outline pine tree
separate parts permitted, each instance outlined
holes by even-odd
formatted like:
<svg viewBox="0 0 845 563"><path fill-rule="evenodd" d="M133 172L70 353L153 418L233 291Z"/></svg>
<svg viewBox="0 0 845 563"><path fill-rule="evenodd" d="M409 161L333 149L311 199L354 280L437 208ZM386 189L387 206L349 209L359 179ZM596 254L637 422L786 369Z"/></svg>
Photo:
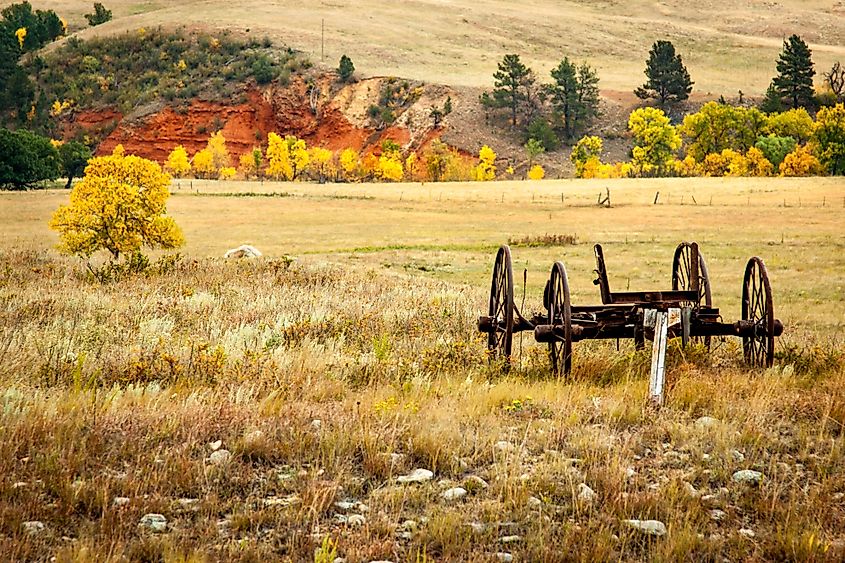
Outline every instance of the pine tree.
<svg viewBox="0 0 845 563"><path fill-rule="evenodd" d="M659 40L652 45L646 65L645 73L648 79L646 83L634 91L640 99L657 98L661 105L678 102L688 99L693 83L680 55L676 53L674 46L670 41Z"/></svg>
<svg viewBox="0 0 845 563"><path fill-rule="evenodd" d="M806 107L813 107L813 77L815 73L811 56L811 51L805 42L797 35L793 34L783 43L783 50L779 57L777 64L778 75L773 79L772 83L781 97L787 99L791 108Z"/></svg>
<svg viewBox="0 0 845 563"><path fill-rule="evenodd" d="M494 89L492 93L493 104L497 107L508 107L511 112L511 121L513 126L517 126L517 112L522 102L526 100L528 91L534 82L533 72L520 61L519 54L507 54L498 65L498 69L494 76Z"/></svg>
<svg viewBox="0 0 845 563"><path fill-rule="evenodd" d="M597 73L585 62L578 68L566 56L556 68L551 71L551 75L554 81L548 88L552 103L562 118L565 136L570 139L585 125L589 119L596 116L598 112L599 95Z"/></svg>
<svg viewBox="0 0 845 563"><path fill-rule="evenodd" d="M354 65L352 61L346 54L341 56L337 70L341 82L347 82L351 79L355 69Z"/></svg>

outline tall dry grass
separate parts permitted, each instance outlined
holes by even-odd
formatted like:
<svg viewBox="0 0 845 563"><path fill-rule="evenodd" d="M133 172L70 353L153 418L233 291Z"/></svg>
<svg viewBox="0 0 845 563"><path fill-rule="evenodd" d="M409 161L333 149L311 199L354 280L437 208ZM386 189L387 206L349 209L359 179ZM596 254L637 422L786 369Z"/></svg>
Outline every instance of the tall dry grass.
<svg viewBox="0 0 845 563"><path fill-rule="evenodd" d="M835 560L845 555L843 424L845 420L845 357L828 336L816 334L779 349L778 366L765 372L744 369L736 342L725 341L709 355L698 349L670 348L668 403L659 413L645 409L648 357L626 345L578 344L573 381L550 380L543 351L525 339L514 370L507 377L489 365L474 322L487 297L477 288L364 267L326 265L315 260L236 262L188 259L106 286L89 281L75 262L43 251L3 251L0 257L0 550L8 559L209 561L222 559L311 561L328 536L347 561L393 560L494 561L498 552L510 552L519 560ZM662 520L669 530L665 537L647 537L621 523L629 518ZM432 482L402 486L395 479L417 467L434 471ZM157 535L138 525L147 512L165 515L168 531ZM765 476L757 488L732 482L738 469L759 469ZM228 464L213 465L211 444L219 440L233 455ZM469 491L462 500L446 501L439 494L456 485ZM28 535L22 523L39 520L45 531ZM592 501L578 497L583 483L596 493ZM717 419L708 426L695 422L704 415ZM366 504L341 509L338 500ZM114 497L130 499L116 507Z"/></svg>

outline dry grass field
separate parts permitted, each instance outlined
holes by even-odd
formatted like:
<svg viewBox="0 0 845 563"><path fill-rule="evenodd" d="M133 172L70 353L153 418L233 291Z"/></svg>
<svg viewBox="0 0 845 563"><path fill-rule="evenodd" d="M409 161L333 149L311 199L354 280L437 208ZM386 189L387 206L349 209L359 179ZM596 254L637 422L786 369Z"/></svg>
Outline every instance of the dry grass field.
<svg viewBox="0 0 845 563"><path fill-rule="evenodd" d="M653 42L659 38L673 41L686 62L699 94L734 96L740 88L747 95L762 95L775 71L775 63L784 38L796 32L810 44L819 73L845 57L845 4L837 0L783 0L775 3L759 0L686 2L682 0L570 0L558 2L531 0L521 2L449 0L420 0L396 2L334 0L314 2L259 0L243 4L214 0L184 0L180 2L113 0L105 4L115 13L113 22L81 32L81 37L152 26L182 24L267 35L311 55L316 62L321 58L321 25L325 25L325 63L333 67L344 52L350 56L363 76L399 76L458 86L489 86L496 64L505 53L518 52L543 78L564 56L585 59L598 69L602 88L629 92L642 83L644 63ZM33 1L34 6L53 8L78 30L86 25L82 15L91 11L91 2L80 0Z"/></svg>
<svg viewBox="0 0 845 563"><path fill-rule="evenodd" d="M835 178L802 179L557 181L455 185L305 185L181 181L168 205L188 238L181 261L156 263L147 273L103 286L88 279L79 260L57 256L46 220L68 192L0 193L0 553L8 560L132 561L377 561L769 560L834 561L845 558L845 353L842 348L845 313L845 184ZM539 308L541 286L553 259L566 261L576 303L595 303L591 242L603 242L614 287L648 288L668 286L672 250L679 240L698 240L708 260L716 303L728 321L737 318L743 262L754 253L769 265L777 315L787 326L772 370L747 370L736 340L716 341L712 351L670 345L668 404L657 413L644 407L649 357L626 343L578 343L572 380L550 379L544 350L524 337L509 375L488 364L475 321L485 305L490 265L497 245L509 238L540 238L548 234L577 234L578 244L558 247L513 247L516 270L529 269L525 310ZM258 245L265 258L227 263L221 253L243 242ZM623 523L626 519L660 520L666 535L650 536ZM732 475L747 468L763 473L757 485L739 483ZM418 484L399 481L415 469L429 469L434 477ZM594 198L609 186L614 207L597 208ZM443 493L458 486L467 492L459 499ZM165 518L153 531L149 513Z"/></svg>

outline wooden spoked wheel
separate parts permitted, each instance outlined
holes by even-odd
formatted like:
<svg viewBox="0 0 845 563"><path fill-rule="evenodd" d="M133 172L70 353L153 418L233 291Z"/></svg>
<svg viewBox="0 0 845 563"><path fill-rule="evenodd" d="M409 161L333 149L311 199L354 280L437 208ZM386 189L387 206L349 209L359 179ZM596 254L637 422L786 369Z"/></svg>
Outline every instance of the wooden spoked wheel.
<svg viewBox="0 0 845 563"><path fill-rule="evenodd" d="M752 257L747 264L743 281L742 304L742 320L754 324L750 336L743 336L743 350L745 362L752 367L769 367L773 366L774 350L774 323L773 302L771 288L766 267L763 261L758 257Z"/></svg>
<svg viewBox="0 0 845 563"><path fill-rule="evenodd" d="M571 373L572 353L571 306L570 293L566 271L563 263L558 261L553 265L548 285L547 313L549 324L561 329L563 333L561 339L553 339L548 345L553 374L560 374L567 375Z"/></svg>
<svg viewBox="0 0 845 563"><path fill-rule="evenodd" d="M504 361L504 368L509 370L512 347L514 318L513 275L511 256L509 247L505 245L499 248L494 265L492 277L488 314L492 318L494 330L488 332L488 348L491 362Z"/></svg>
<svg viewBox="0 0 845 563"><path fill-rule="evenodd" d="M693 258L692 243L681 242L676 249L673 257L672 276L672 289L682 291L691 290L693 286L692 279L693 273L692 262ZM709 276L704 257L699 248L698 256L699 266L699 297L697 303L686 303L696 309L703 306L708 308L712 307L712 300ZM707 337L691 337L695 343L703 343L708 350L710 348L711 338Z"/></svg>

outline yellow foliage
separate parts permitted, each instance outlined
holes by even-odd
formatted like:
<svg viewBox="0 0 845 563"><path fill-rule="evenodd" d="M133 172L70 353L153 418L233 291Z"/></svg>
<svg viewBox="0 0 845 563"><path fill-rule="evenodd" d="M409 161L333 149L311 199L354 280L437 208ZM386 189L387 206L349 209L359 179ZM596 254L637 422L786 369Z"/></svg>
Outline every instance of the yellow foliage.
<svg viewBox="0 0 845 563"><path fill-rule="evenodd" d="M175 68L179 70L179 71L183 71L187 69L187 65L184 59L180 59L176 64L175 62Z"/></svg>
<svg viewBox="0 0 845 563"><path fill-rule="evenodd" d="M50 142L53 147L57 148L63 145L64 144L64 140L54 139L50 139Z"/></svg>
<svg viewBox="0 0 845 563"><path fill-rule="evenodd" d="M488 145L483 145L479 152L479 161L476 170L476 181L487 181L495 179L496 167L494 163L496 158L496 154Z"/></svg>
<svg viewBox="0 0 845 563"><path fill-rule="evenodd" d="M799 144L804 143L808 140L812 134L814 125L813 119L804 108L797 108L779 113L774 113L769 115L763 133L784 137L793 137Z"/></svg>
<svg viewBox="0 0 845 563"><path fill-rule="evenodd" d="M27 34L27 29L24 27L20 27L22 28L17 29L15 33L16 36L18 40L20 48L23 49L24 42Z"/></svg>
<svg viewBox="0 0 845 563"><path fill-rule="evenodd" d="M703 176L718 177L727 175L731 164L732 155L737 153L729 149L725 149L720 153L711 153L706 156L702 165Z"/></svg>
<svg viewBox="0 0 845 563"><path fill-rule="evenodd" d="M120 255L139 251L142 246L153 248L176 248L184 243L183 234L172 218L165 215L170 178L157 163L135 156L112 155L92 158L85 170L85 176L71 191L69 205L59 207L51 219L50 227L60 233L60 251L87 257L102 249L107 250L115 261Z"/></svg>
<svg viewBox="0 0 845 563"><path fill-rule="evenodd" d="M218 180L229 180L233 179L236 175L236 169L233 167L220 167L219 172Z"/></svg>
<svg viewBox="0 0 845 563"><path fill-rule="evenodd" d="M576 177L583 178L595 176L585 176L585 167L590 160L595 158L596 162L591 164L591 174L594 174L602 151L602 140L596 136L584 136L578 142L572 150L570 156L570 160L576 168Z"/></svg>
<svg viewBox="0 0 845 563"><path fill-rule="evenodd" d="M538 164L532 167L528 172L528 178L531 180L541 180L545 177L545 173L543 167Z"/></svg>
<svg viewBox="0 0 845 563"><path fill-rule="evenodd" d="M285 136L285 142L288 146L289 158L292 172L291 179L296 179L308 166L310 158L305 141L294 136Z"/></svg>
<svg viewBox="0 0 845 563"><path fill-rule="evenodd" d="M419 167L420 162L416 153L417 152L411 152L405 160L405 176L407 180L415 181L420 179L422 175L421 171Z"/></svg>
<svg viewBox="0 0 845 563"><path fill-rule="evenodd" d="M213 165L216 171L224 167L229 167L231 163L230 157L226 145L226 141L223 135L222 131L218 131L209 138L206 149L211 153Z"/></svg>
<svg viewBox="0 0 845 563"><path fill-rule="evenodd" d="M598 178L599 170L602 164L598 156L591 156L584 162L576 163L576 176L585 179Z"/></svg>
<svg viewBox="0 0 845 563"><path fill-rule="evenodd" d="M204 148L196 153L193 158L193 168L195 176L199 178L213 178L217 176L217 169L214 165L212 152L208 148Z"/></svg>
<svg viewBox="0 0 845 563"><path fill-rule="evenodd" d="M114 148L112 152L112 156L116 156L121 157L125 155L125 151L123 145L119 143Z"/></svg>
<svg viewBox="0 0 845 563"><path fill-rule="evenodd" d="M767 160L762 151L753 146L748 151L745 156L747 163L747 175L759 177L772 175L774 168L771 162Z"/></svg>
<svg viewBox="0 0 845 563"><path fill-rule="evenodd" d="M780 165L779 171L782 176L805 176L818 175L822 173L823 169L820 162L811 152L807 146L799 146L786 156Z"/></svg>
<svg viewBox="0 0 845 563"><path fill-rule="evenodd" d="M289 149L288 144L280 136L272 132L268 134L268 147L266 153L268 164L266 172L269 177L279 180L291 180L293 177L293 169L291 165Z"/></svg>
<svg viewBox="0 0 845 563"><path fill-rule="evenodd" d="M650 175L661 172L681 145L681 138L675 127L670 124L670 120L659 108L645 107L634 110L629 117L628 127L634 138L634 143L632 164L638 169L641 175Z"/></svg>
<svg viewBox="0 0 845 563"><path fill-rule="evenodd" d="M64 18L60 18L60 22L62 26L62 35L66 35L67 33L67 29L68 29L66 20Z"/></svg>
<svg viewBox="0 0 845 563"><path fill-rule="evenodd" d="M682 177L692 177L700 175L700 169L697 163L693 157L688 155L682 160L674 159L669 162L669 164L674 170L675 175Z"/></svg>
<svg viewBox="0 0 845 563"><path fill-rule="evenodd" d="M243 154L239 158L239 170L243 175L246 180L257 174L257 168L254 156L252 151Z"/></svg>
<svg viewBox="0 0 845 563"><path fill-rule="evenodd" d="M170 174L177 178L181 178L191 171L191 165L189 161L187 151L182 145L177 145L168 156L165 168Z"/></svg>
<svg viewBox="0 0 845 563"><path fill-rule="evenodd" d="M61 101L57 100L51 105L50 116L57 117L72 106L74 102L73 100L67 100Z"/></svg>
<svg viewBox="0 0 845 563"><path fill-rule="evenodd" d="M341 170L345 179L349 181L357 179L359 164L359 154L356 150L349 148L345 148L341 153L339 158Z"/></svg>
<svg viewBox="0 0 845 563"><path fill-rule="evenodd" d="M309 162L308 166L313 175L316 176L319 181L323 182L330 178L334 177L336 171L333 159L334 155L332 151L321 147L313 147L309 152Z"/></svg>
<svg viewBox="0 0 845 563"><path fill-rule="evenodd" d="M399 156L395 153L390 152L381 155L378 160L378 163L375 172L377 177L383 180L399 182L403 179L403 170L402 163Z"/></svg>

